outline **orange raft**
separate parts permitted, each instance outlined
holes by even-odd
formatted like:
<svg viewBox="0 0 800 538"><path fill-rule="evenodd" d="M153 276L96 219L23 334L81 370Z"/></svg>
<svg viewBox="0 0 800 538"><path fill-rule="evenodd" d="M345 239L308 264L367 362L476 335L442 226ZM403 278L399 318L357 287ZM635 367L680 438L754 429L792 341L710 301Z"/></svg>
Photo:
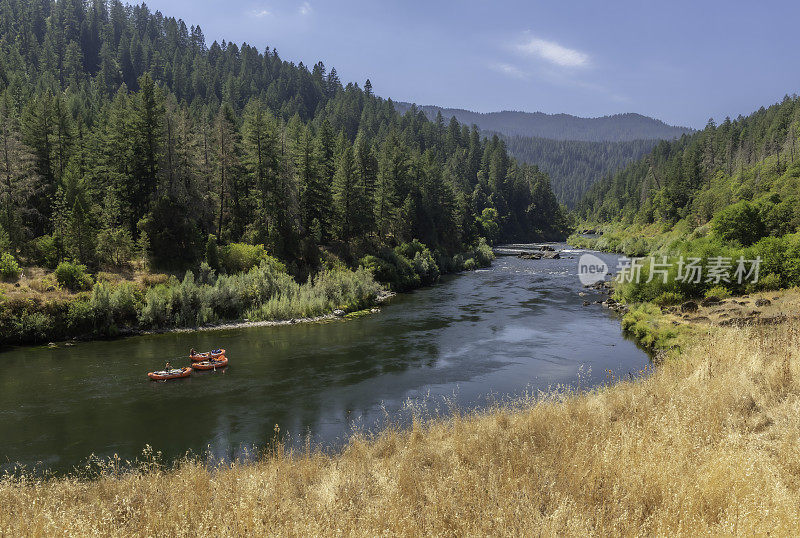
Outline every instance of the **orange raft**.
<svg viewBox="0 0 800 538"><path fill-rule="evenodd" d="M216 359L207 360L199 362L195 362L190 366L196 370L215 370L219 368L223 368L228 365L228 359L224 355Z"/></svg>
<svg viewBox="0 0 800 538"><path fill-rule="evenodd" d="M206 361L218 359L225 355L225 349L218 349L212 351L190 355L191 361L196 362Z"/></svg>
<svg viewBox="0 0 800 538"><path fill-rule="evenodd" d="M167 371L150 372L146 375L152 380L167 380L188 377L191 373L192 369L189 367L182 367L184 368L174 369Z"/></svg>

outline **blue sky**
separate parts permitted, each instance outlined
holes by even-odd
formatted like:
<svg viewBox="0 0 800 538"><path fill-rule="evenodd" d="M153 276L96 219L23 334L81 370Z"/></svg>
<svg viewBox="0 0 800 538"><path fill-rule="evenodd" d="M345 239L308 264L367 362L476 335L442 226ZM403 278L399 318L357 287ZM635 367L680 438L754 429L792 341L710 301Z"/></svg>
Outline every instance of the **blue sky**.
<svg viewBox="0 0 800 538"><path fill-rule="evenodd" d="M150 0L150 8L201 26L209 43L216 39L277 48L282 58L311 65L321 59L328 68L335 66L342 80L362 83L369 77L377 94L394 99L481 111L518 110L597 116L622 112L639 112L675 124L702 128L709 117L745 115L800 90L798 22L800 2L742 2L735 0L656 1L640 0L461 1L271 0L234 0L208 2L197 0Z"/></svg>

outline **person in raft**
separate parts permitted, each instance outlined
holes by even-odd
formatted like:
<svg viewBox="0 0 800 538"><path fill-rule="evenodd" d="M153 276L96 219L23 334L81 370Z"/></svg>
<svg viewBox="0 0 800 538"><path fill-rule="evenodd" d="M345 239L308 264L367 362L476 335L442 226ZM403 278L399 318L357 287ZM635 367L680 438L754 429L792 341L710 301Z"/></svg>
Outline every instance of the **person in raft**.
<svg viewBox="0 0 800 538"><path fill-rule="evenodd" d="M165 365L165 369L168 373L172 370L172 366L170 362L168 360Z"/></svg>
<svg viewBox="0 0 800 538"><path fill-rule="evenodd" d="M190 351L190 357L193 356L197 355L195 348L191 348Z"/></svg>

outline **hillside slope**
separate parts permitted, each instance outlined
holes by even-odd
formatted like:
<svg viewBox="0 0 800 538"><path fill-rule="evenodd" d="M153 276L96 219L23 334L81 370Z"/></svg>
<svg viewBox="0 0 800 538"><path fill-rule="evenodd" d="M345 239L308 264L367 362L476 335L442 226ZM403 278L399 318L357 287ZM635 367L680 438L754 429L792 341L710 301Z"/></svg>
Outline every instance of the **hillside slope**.
<svg viewBox="0 0 800 538"><path fill-rule="evenodd" d="M475 124L482 130L498 132L507 136L525 136L560 140L599 141L627 141L647 139L672 139L694 131L690 128L669 125L659 120L634 113L628 113L592 118L584 118L566 114L547 114L540 112L503 111L499 112L481 113L465 110L426 105L416 107L424 112L430 120L435 120L439 112L446 121L453 116L460 122L468 125ZM394 105L399 112L405 113L412 107L412 103L398 102Z"/></svg>
<svg viewBox="0 0 800 538"><path fill-rule="evenodd" d="M711 121L704 130L675 141L658 143L649 155L593 186L578 206L578 214L585 219L594 221L657 222L673 224L684 218L690 227L701 226L723 209L736 202L756 201L767 224L774 225L777 234L796 231L798 222L798 182L800 167L797 157L800 122L800 98L787 96L781 102L735 120L727 118L718 126Z"/></svg>

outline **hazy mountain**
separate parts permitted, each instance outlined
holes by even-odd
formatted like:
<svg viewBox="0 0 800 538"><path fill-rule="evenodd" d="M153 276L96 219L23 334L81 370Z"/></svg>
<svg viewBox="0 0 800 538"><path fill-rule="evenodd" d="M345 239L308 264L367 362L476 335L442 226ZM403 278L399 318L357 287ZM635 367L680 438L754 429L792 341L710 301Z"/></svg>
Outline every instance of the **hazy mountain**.
<svg viewBox="0 0 800 538"><path fill-rule="evenodd" d="M574 140L596 142L611 142L650 139L672 139L695 130L686 127L672 126L653 118L634 113L619 114L594 118L585 118L564 114L547 114L540 112L507 111L484 113L428 105L419 107L431 119L435 119L439 111L447 122L453 115L460 122L468 125L475 124L483 131L494 131L509 136L524 136L563 140ZM413 104L405 102L396 102L395 107L400 113L405 113Z"/></svg>

